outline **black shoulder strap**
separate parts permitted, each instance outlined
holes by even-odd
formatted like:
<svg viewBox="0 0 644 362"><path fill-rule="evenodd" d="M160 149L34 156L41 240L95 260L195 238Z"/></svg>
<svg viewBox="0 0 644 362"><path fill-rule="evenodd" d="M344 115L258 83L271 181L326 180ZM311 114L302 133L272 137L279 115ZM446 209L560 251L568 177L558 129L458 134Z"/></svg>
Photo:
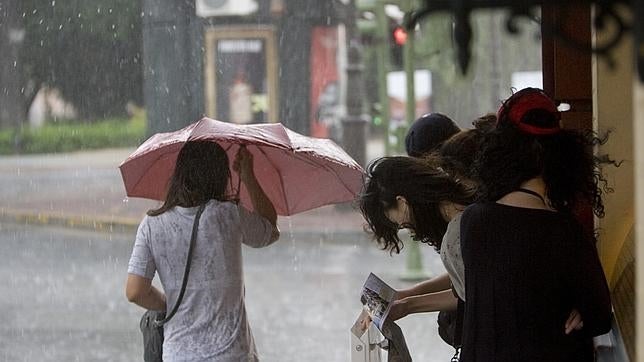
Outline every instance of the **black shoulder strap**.
<svg viewBox="0 0 644 362"><path fill-rule="evenodd" d="M156 320L155 323L159 326L161 326L169 321L176 313L185 293L185 291L189 274L192 256L197 234L200 218L201 215L205 207L205 204L200 205L195 217L193 225L189 249L188 252L187 260L180 292L176 302L172 310L167 317L162 320Z"/></svg>
<svg viewBox="0 0 644 362"><path fill-rule="evenodd" d="M545 200L543 196L536 192L528 189L522 188L518 188L514 191L529 194L538 198L542 201L544 205L547 205Z"/></svg>

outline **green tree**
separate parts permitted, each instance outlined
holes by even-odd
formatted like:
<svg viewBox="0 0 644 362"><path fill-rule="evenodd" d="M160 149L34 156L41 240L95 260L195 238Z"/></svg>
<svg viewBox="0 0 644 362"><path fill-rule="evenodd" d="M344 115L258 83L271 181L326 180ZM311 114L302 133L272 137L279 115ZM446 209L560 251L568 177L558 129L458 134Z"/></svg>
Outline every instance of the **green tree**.
<svg viewBox="0 0 644 362"><path fill-rule="evenodd" d="M60 89L62 95L76 107L83 119L90 120L125 114L125 105L129 100L142 104L142 60L141 7L140 0L23 0L21 4L26 34L21 56L22 69L31 91L26 95L32 97L41 85L45 84Z"/></svg>
<svg viewBox="0 0 644 362"><path fill-rule="evenodd" d="M4 0L0 2L0 128L16 126L26 118L26 110L24 106L23 91L23 79L19 60L20 52L24 43L25 32L21 13L20 0Z"/></svg>

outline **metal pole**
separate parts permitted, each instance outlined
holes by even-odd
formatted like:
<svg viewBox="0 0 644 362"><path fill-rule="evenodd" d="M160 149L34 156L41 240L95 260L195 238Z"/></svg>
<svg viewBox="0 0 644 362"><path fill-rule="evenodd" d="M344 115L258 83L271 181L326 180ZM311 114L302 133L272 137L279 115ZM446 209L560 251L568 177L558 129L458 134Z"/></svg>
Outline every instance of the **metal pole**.
<svg viewBox="0 0 644 362"><path fill-rule="evenodd" d="M415 119L416 102L415 91L414 36L414 31L412 28L409 32L404 47L403 59L406 78L406 112L405 116L406 122L405 126L398 129L398 146L402 147L404 137L411 124ZM429 275L424 272L419 242L413 240L409 237L406 245L408 246L406 270L400 279L412 281L428 279ZM411 1L407 1L405 11L410 11L412 7Z"/></svg>
<svg viewBox="0 0 644 362"><path fill-rule="evenodd" d="M388 19L386 15L384 7L385 5L383 0L378 0L375 7L377 36L376 44L378 91L378 95L382 120L382 126L384 129L384 133L385 155L391 155L390 129L390 107L387 89L387 76L389 69L389 28Z"/></svg>
<svg viewBox="0 0 644 362"><path fill-rule="evenodd" d="M343 145L348 154L352 156L363 167L366 163L366 144L368 120L364 112L364 87L362 75L364 67L362 63L362 48L357 31L355 0L352 0L348 7L349 14L346 19L346 29L348 42L347 67L346 66L347 78L346 107L347 111L346 116L342 119L343 131Z"/></svg>

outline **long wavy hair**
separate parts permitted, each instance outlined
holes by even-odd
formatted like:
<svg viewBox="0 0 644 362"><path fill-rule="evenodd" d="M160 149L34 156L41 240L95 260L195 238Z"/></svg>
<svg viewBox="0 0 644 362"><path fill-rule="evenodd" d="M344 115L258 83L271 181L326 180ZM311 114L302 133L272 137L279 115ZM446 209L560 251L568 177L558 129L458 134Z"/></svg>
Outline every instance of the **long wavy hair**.
<svg viewBox="0 0 644 362"><path fill-rule="evenodd" d="M192 207L200 205L212 199L223 201L229 200L226 194L230 179L229 160L223 148L215 142L205 141L189 141L183 146L178 155L174 172L170 182L165 201L161 207L157 209L149 210L147 214L151 216L157 216L176 206L187 207Z"/></svg>
<svg viewBox="0 0 644 362"><path fill-rule="evenodd" d="M530 179L541 176L546 184L546 193L552 207L561 212L570 213L584 202L592 206L593 212L598 217L604 217L604 207L602 197L603 191L609 191L606 181L603 177L597 160L593 155L593 146L601 142L592 132L562 129L557 133L549 135L531 135L520 130L512 124L499 122L496 128L485 135L477 158L474 164L474 173L479 186L479 200L484 201L495 201L520 187L521 184ZM535 115L542 117L547 115Z"/></svg>
<svg viewBox="0 0 644 362"><path fill-rule="evenodd" d="M398 235L398 225L388 219L386 215L387 211L396 206L396 196L402 196L407 200L410 210L411 224L403 226L412 230L412 235L414 239L432 246L439 250L447 227L447 223L441 214L439 207L441 202L446 201L464 205L470 204L474 198L474 191L465 184L457 181L437 165L426 159L406 157L384 157L375 160L368 166L366 181L358 200L360 210L366 221L365 230L373 235L374 239L381 245L383 250L399 253L404 246Z"/></svg>

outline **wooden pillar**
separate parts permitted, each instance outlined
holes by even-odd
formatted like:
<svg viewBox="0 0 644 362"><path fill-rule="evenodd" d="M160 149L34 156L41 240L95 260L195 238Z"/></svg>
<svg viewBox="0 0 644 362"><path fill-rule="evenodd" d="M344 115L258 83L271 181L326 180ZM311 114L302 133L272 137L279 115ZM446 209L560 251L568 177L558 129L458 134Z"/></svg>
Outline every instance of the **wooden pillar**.
<svg viewBox="0 0 644 362"><path fill-rule="evenodd" d="M544 91L555 100L570 105L570 111L562 113L562 123L565 129L593 130L592 99L592 77L591 54L575 49L563 40L552 35L554 29L562 29L567 36L582 44L591 44L591 10L590 5L576 4L568 5L550 5L542 7L542 62ZM578 209L576 213L588 232L592 232L594 225L592 210L589 204Z"/></svg>

